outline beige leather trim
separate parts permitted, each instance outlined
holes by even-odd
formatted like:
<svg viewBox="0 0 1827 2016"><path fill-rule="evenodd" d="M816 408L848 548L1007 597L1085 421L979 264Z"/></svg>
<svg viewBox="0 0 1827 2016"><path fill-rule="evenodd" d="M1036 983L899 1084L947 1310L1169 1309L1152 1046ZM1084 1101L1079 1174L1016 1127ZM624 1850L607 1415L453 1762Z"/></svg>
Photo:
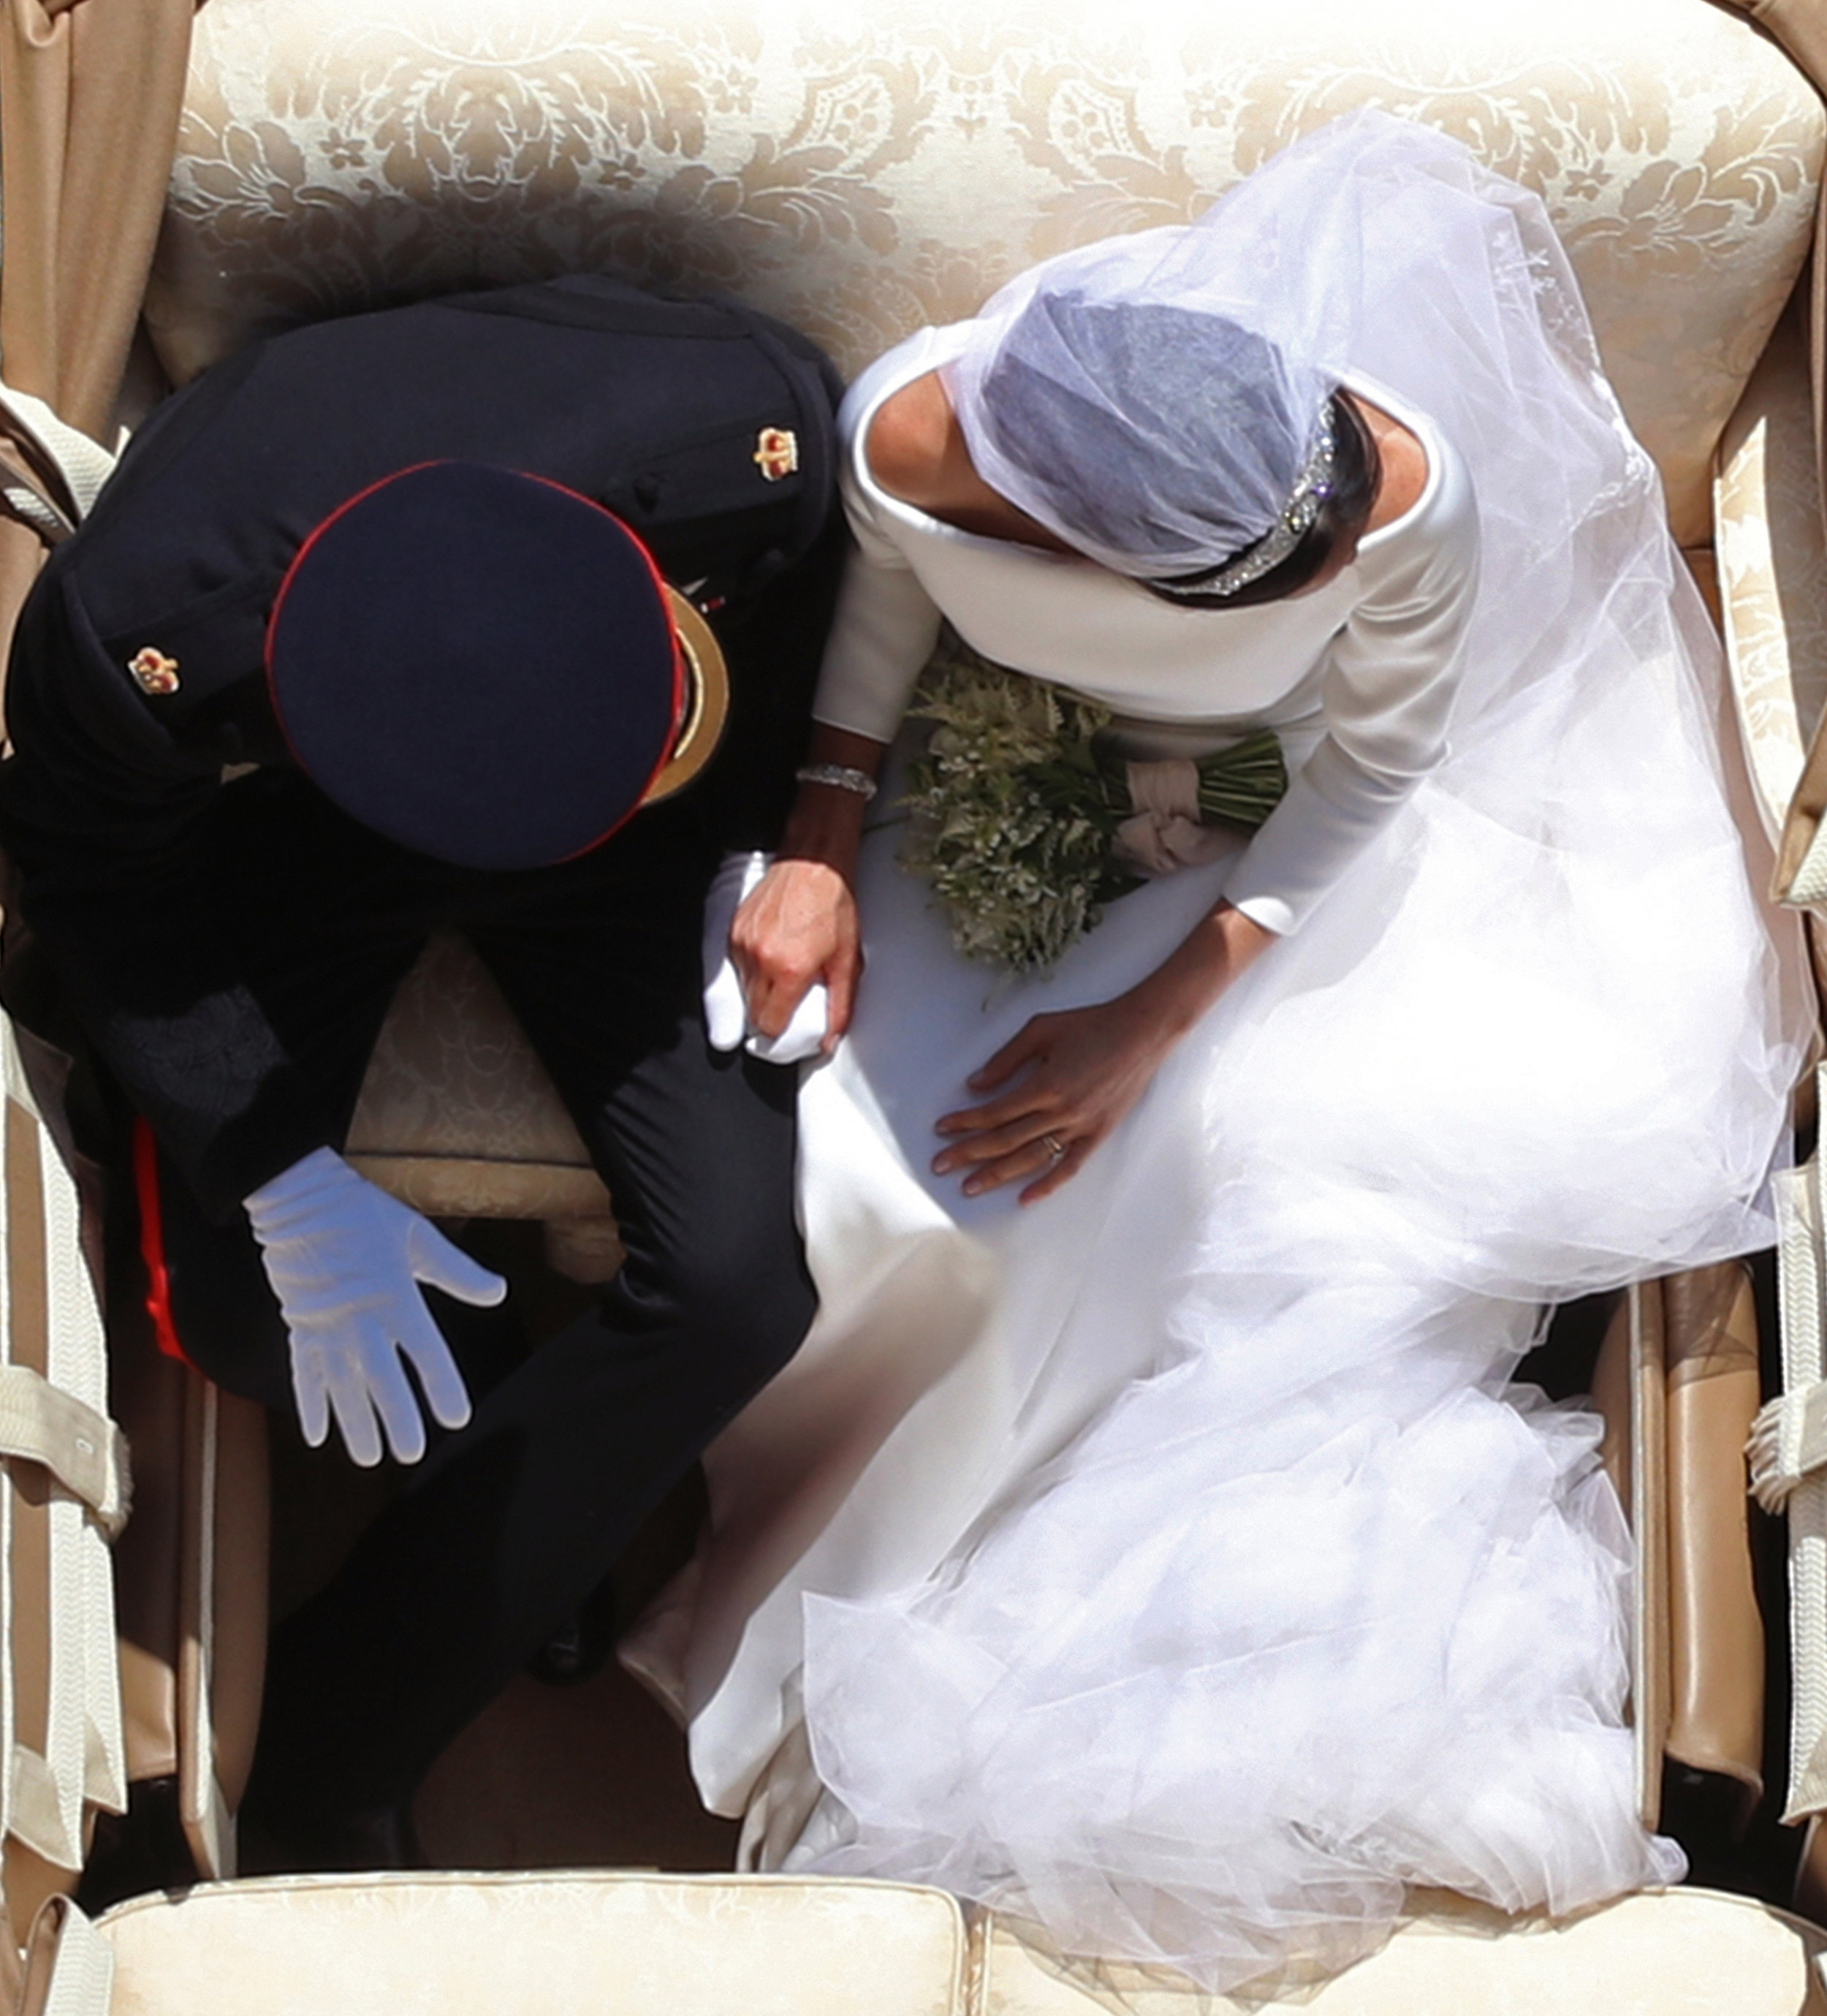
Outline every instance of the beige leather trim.
<svg viewBox="0 0 1827 2016"><path fill-rule="evenodd" d="M1731 4L1764 27L1786 50L1818 88L1827 90L1827 11L1818 0L1728 0Z"/></svg>
<svg viewBox="0 0 1827 2016"><path fill-rule="evenodd" d="M385 2016L428 2009L585 2011L595 2016L963 2016L967 1935L958 1903L939 1891L906 1885L814 1878L556 1872L273 1879L195 1887L176 1898L137 1898L106 1913L98 1928L115 1950L115 2007L126 2016L268 2016L307 2008L347 2016Z"/></svg>
<svg viewBox="0 0 1827 2016"><path fill-rule="evenodd" d="M1745 1788L1747 1806L1762 1794L1765 1636L1753 1579L1744 1447L1760 1397L1756 1303L1747 1269L1733 1262L1671 1276L1663 1284L1667 1375L1667 1498L1671 1697L1666 1753L1681 1764L1732 1777Z"/></svg>
<svg viewBox="0 0 1827 2016"><path fill-rule="evenodd" d="M1818 201L1813 250L1808 271L1808 346L1817 488L1827 510L1827 179L1824 179Z"/></svg>
<svg viewBox="0 0 1827 2016"><path fill-rule="evenodd" d="M1713 497L1723 629L1740 740L1763 832L1784 851L1771 872L1776 894L1789 895L1800 857L1794 852L1802 829L1784 831L1827 697L1827 553L1813 440L1813 415L1806 344L1799 318L1792 312L1781 322L1731 416L1715 459Z"/></svg>
<svg viewBox="0 0 1827 2016"><path fill-rule="evenodd" d="M1075 1967L1052 1961L1021 1944L1008 1921L977 1928L980 1987L971 2016L1088 2016L1119 2010L1126 2016L1260 2016L1264 2008L1320 2016L1827 2016L1818 1966L1827 1937L1820 1927L1749 1898L1685 1888L1635 1895L1557 1921L1536 1913L1519 1920L1443 1892L1412 1894L1410 1917L1386 1946L1359 1964L1317 1984L1275 1985L1268 1999L1199 1995L1188 1982L1119 1966Z"/></svg>
<svg viewBox="0 0 1827 2016"><path fill-rule="evenodd" d="M179 1816L200 1875L211 1879L235 1874L232 1829L215 1777L211 1679L214 1650L215 1543L218 1530L218 1463L221 1388L200 1377L189 1382L185 1419L186 1487L180 1586L180 1625L177 1700Z"/></svg>
<svg viewBox="0 0 1827 2016"><path fill-rule="evenodd" d="M1591 1400L1604 1424L1601 1449L1602 1462L1627 1517L1633 1503L1633 1478L1630 1367L1630 1309L1627 1298L1621 1298L1602 1340L1592 1377Z"/></svg>
<svg viewBox="0 0 1827 2016"><path fill-rule="evenodd" d="M1632 1717L1636 1737L1639 1805L1645 1826L1653 1830L1660 1820L1662 1762L1670 1719L1671 1690L1668 1594L1667 1381L1663 1298L1660 1281L1635 1284L1627 1291L1630 1385L1632 1397L1631 1496L1627 1503L1635 1539L1637 1568L1631 1625Z"/></svg>

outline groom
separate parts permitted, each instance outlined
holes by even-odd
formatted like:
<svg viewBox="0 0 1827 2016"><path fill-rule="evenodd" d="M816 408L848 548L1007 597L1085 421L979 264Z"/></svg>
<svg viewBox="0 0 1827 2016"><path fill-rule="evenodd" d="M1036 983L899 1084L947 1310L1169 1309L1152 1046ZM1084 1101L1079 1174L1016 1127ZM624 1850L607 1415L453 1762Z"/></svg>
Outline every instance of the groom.
<svg viewBox="0 0 1827 2016"><path fill-rule="evenodd" d="M661 301L597 278L438 301L301 329L242 352L159 409L78 533L55 553L22 614L9 676L13 754L0 769L0 824L26 925L118 1096L146 1298L163 1343L230 1388L297 1413L311 1442L336 1427L354 1460L412 1464L407 1484L332 1586L277 1634L250 1809L294 1867L368 1867L404 1859L406 1804L436 1755L602 1579L632 1529L717 1431L797 1349L815 1307L793 1219L793 1077L778 1066L709 1047L700 1004L703 897L725 851L767 845L791 792L840 549L829 502L833 374L802 338L732 303ZM491 970L550 1072L612 1193L628 1258L599 1305L481 1391L453 1302L494 1304L506 1286L353 1170L338 1152L393 989L438 927L462 931Z"/></svg>

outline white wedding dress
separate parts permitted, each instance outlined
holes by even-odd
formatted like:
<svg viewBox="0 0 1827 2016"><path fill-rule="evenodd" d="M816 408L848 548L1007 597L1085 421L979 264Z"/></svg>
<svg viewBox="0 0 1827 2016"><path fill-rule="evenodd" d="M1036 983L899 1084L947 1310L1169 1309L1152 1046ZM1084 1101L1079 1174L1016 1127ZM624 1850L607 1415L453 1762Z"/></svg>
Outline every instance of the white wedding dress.
<svg viewBox="0 0 1827 2016"><path fill-rule="evenodd" d="M1505 1384L1549 1301L1767 1244L1760 1196L1800 1053L1785 1025L1784 976L1750 892L1715 752L1717 646L1663 525L1659 486L1605 387L1570 275L1538 205L1425 131L1360 117L1279 158L1232 197L1350 268L1350 379L1414 425L1433 471L1424 499L1327 591L1253 611L1185 612L1099 571L883 513L852 445L852 504L984 655L1099 693L1165 747L1211 745L1266 721L1309 776L1252 848L1125 897L1046 981L1014 985L958 959L887 823L867 845L860 893L869 961L854 1031L802 1089L804 1214L822 1315L800 1356L712 1453L713 1535L638 1655L673 1678L707 1802L748 1814L758 1858L797 1868L922 1879L1038 1921L1064 1951L1171 1964L1221 1989L1299 1957L1339 1965L1385 1934L1410 1883L1557 1912L1681 1873L1679 1851L1639 1827L1624 1712L1627 1539L1588 1416ZM1035 1012L1107 999L1153 968L1224 891L1297 930L1270 949L1178 1046L1131 1115L1062 1192L1027 1211L928 1175L937 1115L967 1102L962 1080ZM878 368L847 417L932 364L937 331ZM1341 671L1338 639L1383 595L1384 649ZM902 580L901 650L923 617Z"/></svg>

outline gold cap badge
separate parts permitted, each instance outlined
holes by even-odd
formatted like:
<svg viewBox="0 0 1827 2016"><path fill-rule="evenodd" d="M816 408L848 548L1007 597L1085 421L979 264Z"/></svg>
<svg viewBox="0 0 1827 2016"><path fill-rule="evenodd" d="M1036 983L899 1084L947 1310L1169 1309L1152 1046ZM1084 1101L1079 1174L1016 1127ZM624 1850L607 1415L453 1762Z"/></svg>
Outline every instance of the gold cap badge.
<svg viewBox="0 0 1827 2016"><path fill-rule="evenodd" d="M142 647L128 664L128 671L142 691L150 696L164 696L176 691L179 686L179 661L153 646Z"/></svg>
<svg viewBox="0 0 1827 2016"><path fill-rule="evenodd" d="M760 430L753 459L765 481L777 482L797 472L799 464L797 436L789 430L770 427Z"/></svg>

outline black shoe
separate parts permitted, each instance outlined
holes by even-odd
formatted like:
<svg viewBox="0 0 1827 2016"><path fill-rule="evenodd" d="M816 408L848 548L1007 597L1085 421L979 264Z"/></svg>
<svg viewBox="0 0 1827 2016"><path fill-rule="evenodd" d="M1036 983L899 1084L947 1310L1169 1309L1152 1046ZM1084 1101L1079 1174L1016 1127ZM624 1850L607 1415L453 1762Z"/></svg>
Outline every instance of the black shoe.
<svg viewBox="0 0 1827 2016"><path fill-rule="evenodd" d="M542 1683L556 1687L577 1686L591 1679L606 1665L613 1652L619 1634L615 1588L612 1579L606 1578L571 1616L559 1626L527 1662L526 1671Z"/></svg>
<svg viewBox="0 0 1827 2016"><path fill-rule="evenodd" d="M237 1818L239 1874L248 1875L325 1872L365 1872L422 1869L426 1866L413 1824L410 1802L363 1809L339 1809L250 1794Z"/></svg>

